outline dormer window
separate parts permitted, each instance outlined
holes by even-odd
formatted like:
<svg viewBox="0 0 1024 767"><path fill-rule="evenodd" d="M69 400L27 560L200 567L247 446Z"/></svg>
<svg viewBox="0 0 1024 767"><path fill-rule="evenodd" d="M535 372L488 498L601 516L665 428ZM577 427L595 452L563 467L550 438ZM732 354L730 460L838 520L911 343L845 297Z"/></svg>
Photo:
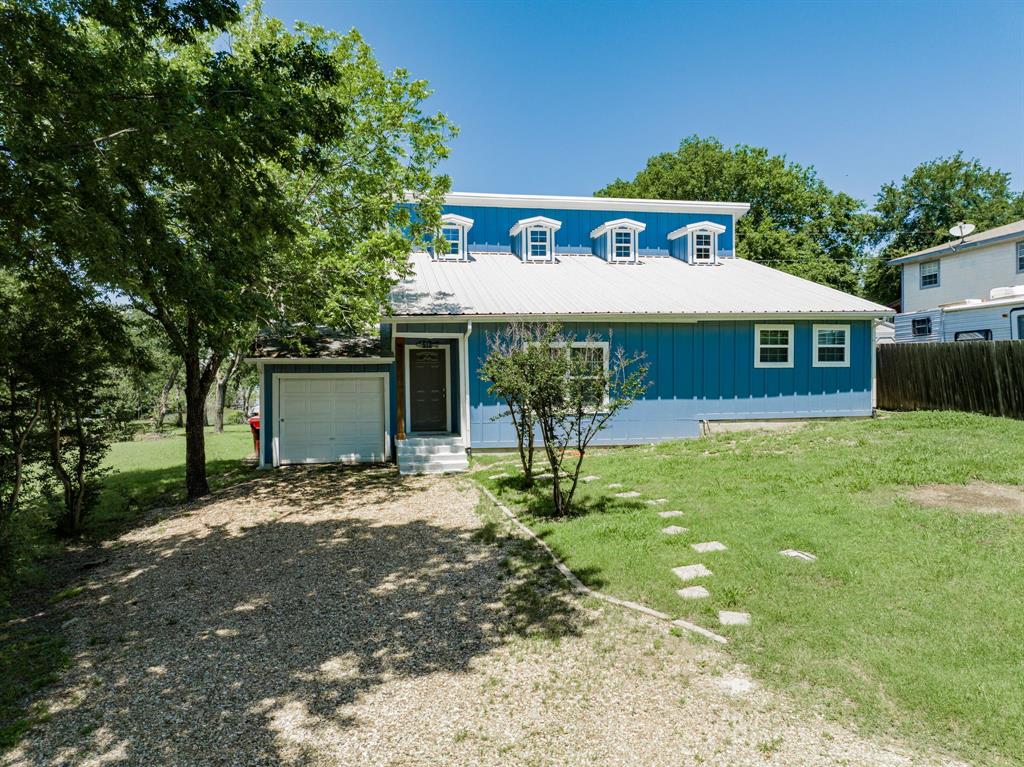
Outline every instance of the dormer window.
<svg viewBox="0 0 1024 767"><path fill-rule="evenodd" d="M718 251L717 236L725 232L725 226L708 221L704 221L684 226L668 234L668 238L671 242L685 237L685 249L679 249L673 248L673 254L693 264L716 264Z"/></svg>
<svg viewBox="0 0 1024 767"><path fill-rule="evenodd" d="M638 234L646 229L646 224L629 219L618 219L606 222L591 232L591 237L595 242L594 250L595 254L610 262L619 263L636 263L638 254Z"/></svg>
<svg viewBox="0 0 1024 767"><path fill-rule="evenodd" d="M513 252L525 262L537 262L550 263L554 261L555 243L555 234L561 226L561 222L541 216L519 220L510 230Z"/></svg>
<svg viewBox="0 0 1024 767"><path fill-rule="evenodd" d="M474 223L473 219L453 214L444 214L441 218L441 227L438 238L445 241L448 246L447 252L441 252L441 249L435 248L435 258L441 260L464 261L468 260L467 233Z"/></svg>

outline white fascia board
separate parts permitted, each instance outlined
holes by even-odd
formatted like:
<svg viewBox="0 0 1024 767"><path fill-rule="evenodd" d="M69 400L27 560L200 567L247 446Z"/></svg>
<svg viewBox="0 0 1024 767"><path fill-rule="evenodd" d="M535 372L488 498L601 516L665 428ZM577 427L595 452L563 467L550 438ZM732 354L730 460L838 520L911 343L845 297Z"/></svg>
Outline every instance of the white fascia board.
<svg viewBox="0 0 1024 767"><path fill-rule="evenodd" d="M983 309L993 307L1001 307L1019 304L1024 308L1024 295L1019 295L998 299L989 299L983 300L973 303L961 303L937 307L945 312L954 312L965 311L973 309Z"/></svg>
<svg viewBox="0 0 1024 767"><path fill-rule="evenodd" d="M647 224L626 218L621 218L606 222L591 231L590 238L594 239L604 235L609 231L617 229L628 229L638 233L645 230Z"/></svg>
<svg viewBox="0 0 1024 767"><path fill-rule="evenodd" d="M517 207L582 210L601 210L678 213L697 213L734 215L739 218L746 214L751 206L747 203L727 201L696 201L574 196L498 194L488 193L451 193L445 196L445 204L484 207ZM406 201L415 203L418 197L412 193L406 193Z"/></svg>
<svg viewBox="0 0 1024 767"><path fill-rule="evenodd" d="M719 224L707 221L702 221L685 226L670 232L667 236L669 240L674 240L687 235L695 231L704 230L713 232L717 234L725 233L726 227Z"/></svg>
<svg viewBox="0 0 1024 767"><path fill-rule="evenodd" d="M442 225L456 226L463 227L468 230L475 224L473 219L455 214L447 213L441 216L441 221Z"/></svg>
<svg viewBox="0 0 1024 767"><path fill-rule="evenodd" d="M510 236L514 237L527 228L545 228L553 231L557 231L561 228L562 222L542 216L536 216L519 220L510 230Z"/></svg>
<svg viewBox="0 0 1024 767"><path fill-rule="evenodd" d="M391 357L366 357L358 358L354 357L336 358L268 358L250 357L244 359L247 363L283 365L348 365L371 364L393 364L395 360Z"/></svg>
<svg viewBox="0 0 1024 767"><path fill-rule="evenodd" d="M782 320L856 320L883 319L892 320L896 313L891 310L884 312L870 311L855 311L760 312L684 313L636 313L632 314L612 313L546 313L435 315L400 315L384 318L386 321L428 323L433 322L441 323L461 319L465 319L477 322L501 322L580 321L584 320L622 322L684 322L717 321Z"/></svg>

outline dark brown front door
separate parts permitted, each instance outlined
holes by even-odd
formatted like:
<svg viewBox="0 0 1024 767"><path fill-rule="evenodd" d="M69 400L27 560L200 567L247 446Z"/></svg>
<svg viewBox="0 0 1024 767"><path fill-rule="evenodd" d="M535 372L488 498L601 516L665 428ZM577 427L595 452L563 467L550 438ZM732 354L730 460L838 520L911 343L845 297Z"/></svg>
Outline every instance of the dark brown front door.
<svg viewBox="0 0 1024 767"><path fill-rule="evenodd" d="M447 423L446 356L444 348L417 349L412 347L409 351L410 431L417 432L448 431Z"/></svg>

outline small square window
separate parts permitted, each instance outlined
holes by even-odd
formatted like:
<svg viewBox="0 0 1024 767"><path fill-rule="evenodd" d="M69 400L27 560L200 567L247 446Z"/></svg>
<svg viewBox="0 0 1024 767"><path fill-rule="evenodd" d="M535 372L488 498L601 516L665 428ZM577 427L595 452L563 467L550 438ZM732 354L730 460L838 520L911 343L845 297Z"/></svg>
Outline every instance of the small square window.
<svg viewBox="0 0 1024 767"><path fill-rule="evenodd" d="M755 330L755 353L754 366L759 368L776 367L793 368L793 325L756 325Z"/></svg>
<svg viewBox="0 0 1024 767"><path fill-rule="evenodd" d="M930 317L925 317L921 318L916 318L912 320L912 335L916 337L924 336L928 336L932 334L932 321Z"/></svg>
<svg viewBox="0 0 1024 767"><path fill-rule="evenodd" d="M922 263L920 266L920 286L922 289L940 286L940 262L936 260Z"/></svg>
<svg viewBox="0 0 1024 767"><path fill-rule="evenodd" d="M1017 272L1024 273L1024 240L1016 242L1016 260Z"/></svg>
<svg viewBox="0 0 1024 767"><path fill-rule="evenodd" d="M462 236L461 229L457 227L444 227L442 230L442 238L447 241L449 250L445 257L452 258L459 258L461 255L461 246Z"/></svg>

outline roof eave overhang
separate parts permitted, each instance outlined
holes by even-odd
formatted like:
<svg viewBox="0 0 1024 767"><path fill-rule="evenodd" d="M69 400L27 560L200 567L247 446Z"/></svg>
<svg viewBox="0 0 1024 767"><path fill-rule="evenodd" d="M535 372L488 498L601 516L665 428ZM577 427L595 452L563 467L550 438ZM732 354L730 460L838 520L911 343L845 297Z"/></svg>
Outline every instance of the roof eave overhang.
<svg viewBox="0 0 1024 767"><path fill-rule="evenodd" d="M973 242L957 243L950 243L937 250L927 250L913 253L887 261L887 265L894 266L915 262L930 260L939 257L958 253L1000 243L1024 238L1024 231L1016 232Z"/></svg>
<svg viewBox="0 0 1024 767"><path fill-rule="evenodd" d="M748 203L729 201L696 201L574 196L499 194L489 193L455 193L445 195L445 204L484 207L518 207L548 209L606 210L636 212L701 213L730 215L740 218L751 209ZM417 199L414 193L406 193L406 202L416 203Z"/></svg>
<svg viewBox="0 0 1024 767"><path fill-rule="evenodd" d="M526 321L530 322L549 321L609 320L619 322L675 322L773 320L831 320L844 319L851 320L892 319L896 314L895 310L882 310L796 311L731 313L600 313L476 314L422 314L394 315L382 317L382 322L450 322L454 319L480 321Z"/></svg>

